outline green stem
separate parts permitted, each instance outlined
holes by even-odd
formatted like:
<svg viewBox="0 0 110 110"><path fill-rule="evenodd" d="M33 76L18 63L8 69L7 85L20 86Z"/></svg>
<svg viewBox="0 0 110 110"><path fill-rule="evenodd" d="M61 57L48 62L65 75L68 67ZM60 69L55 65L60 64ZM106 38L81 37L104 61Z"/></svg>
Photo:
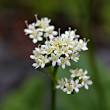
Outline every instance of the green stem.
<svg viewBox="0 0 110 110"><path fill-rule="evenodd" d="M51 110L56 110L56 94L55 81L56 76L58 68L58 66L55 66L53 72L52 71L52 76L54 80L51 80L51 95L52 93L51 100Z"/></svg>

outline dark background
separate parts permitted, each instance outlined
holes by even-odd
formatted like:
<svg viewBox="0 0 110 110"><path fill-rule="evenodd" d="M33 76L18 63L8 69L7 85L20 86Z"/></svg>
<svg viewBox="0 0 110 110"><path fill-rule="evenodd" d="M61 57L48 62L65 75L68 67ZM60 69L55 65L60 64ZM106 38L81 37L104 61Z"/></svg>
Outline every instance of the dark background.
<svg viewBox="0 0 110 110"><path fill-rule="evenodd" d="M51 24L55 25L56 29L61 28L61 33L68 29L69 25L73 29L77 29L77 34L80 34L82 39L84 37L90 40L88 47L89 47L89 51L81 53L80 59L78 63L73 62L71 67L67 67L66 71L59 68L58 75L64 77L68 74L69 68L83 68L88 70L92 80L93 80L93 84L88 91L82 89L79 93L74 95L75 96L67 95L58 89L57 94L57 110L110 110L110 71L109 73L110 67L110 13L110 0L51 0L0 0L0 110L49 110L50 104L50 96L51 98L50 89L50 81L49 77L44 74L37 71L31 66L33 61L29 57L29 56L36 45L32 43L32 42L28 37L24 35L24 30L26 27L24 22L26 19L30 23L35 22L34 14L37 13L39 18L44 17L48 17L52 20Z"/></svg>

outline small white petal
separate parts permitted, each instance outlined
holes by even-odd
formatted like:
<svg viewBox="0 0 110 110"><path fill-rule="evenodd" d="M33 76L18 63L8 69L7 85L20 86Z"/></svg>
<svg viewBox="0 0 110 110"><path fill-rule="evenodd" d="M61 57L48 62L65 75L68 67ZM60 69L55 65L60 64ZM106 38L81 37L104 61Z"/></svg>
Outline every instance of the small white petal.
<svg viewBox="0 0 110 110"><path fill-rule="evenodd" d="M33 59L36 57L34 55L30 55L30 58Z"/></svg>
<svg viewBox="0 0 110 110"><path fill-rule="evenodd" d="M62 65L62 68L65 69L65 65Z"/></svg>
<svg viewBox="0 0 110 110"><path fill-rule="evenodd" d="M53 31L53 35L55 36L59 33L57 31Z"/></svg>
<svg viewBox="0 0 110 110"><path fill-rule="evenodd" d="M45 66L45 64L41 64L41 68L44 68Z"/></svg>
<svg viewBox="0 0 110 110"><path fill-rule="evenodd" d="M61 64L61 60L59 58L57 62L59 63L57 64Z"/></svg>
<svg viewBox="0 0 110 110"><path fill-rule="evenodd" d="M59 89L60 87L60 85L57 85L56 88Z"/></svg>
<svg viewBox="0 0 110 110"><path fill-rule="evenodd" d="M88 91L89 87L88 85L87 85L85 85L85 89L87 89Z"/></svg>
<svg viewBox="0 0 110 110"><path fill-rule="evenodd" d="M28 35L28 33L32 33L33 32L29 29L24 29L24 33L25 31Z"/></svg>
<svg viewBox="0 0 110 110"><path fill-rule="evenodd" d="M35 67L38 65L35 63L33 63L32 66Z"/></svg>
<svg viewBox="0 0 110 110"><path fill-rule="evenodd" d="M38 40L41 41L43 40L42 37L38 37Z"/></svg>
<svg viewBox="0 0 110 110"><path fill-rule="evenodd" d="M71 94L71 92L69 91L67 91L67 94Z"/></svg>
<svg viewBox="0 0 110 110"><path fill-rule="evenodd" d="M29 35L29 38L34 38L34 36L33 35Z"/></svg>
<svg viewBox="0 0 110 110"><path fill-rule="evenodd" d="M88 83L90 85L94 84L93 83L93 82L89 80Z"/></svg>
<svg viewBox="0 0 110 110"><path fill-rule="evenodd" d="M76 81L75 79L75 83L78 84L79 82L78 78Z"/></svg>
<svg viewBox="0 0 110 110"><path fill-rule="evenodd" d="M77 89L76 87L75 90L78 94L79 90L78 87Z"/></svg>
<svg viewBox="0 0 110 110"><path fill-rule="evenodd" d="M73 74L70 76L74 78L76 76Z"/></svg>
<svg viewBox="0 0 110 110"><path fill-rule="evenodd" d="M68 90L65 88L62 90L65 92Z"/></svg>
<svg viewBox="0 0 110 110"><path fill-rule="evenodd" d="M52 64L52 66L55 66L56 65L56 61L53 61Z"/></svg>
<svg viewBox="0 0 110 110"><path fill-rule="evenodd" d="M66 64L69 66L71 66L71 64L68 60Z"/></svg>
<svg viewBox="0 0 110 110"><path fill-rule="evenodd" d="M37 43L37 39L33 39L33 43Z"/></svg>

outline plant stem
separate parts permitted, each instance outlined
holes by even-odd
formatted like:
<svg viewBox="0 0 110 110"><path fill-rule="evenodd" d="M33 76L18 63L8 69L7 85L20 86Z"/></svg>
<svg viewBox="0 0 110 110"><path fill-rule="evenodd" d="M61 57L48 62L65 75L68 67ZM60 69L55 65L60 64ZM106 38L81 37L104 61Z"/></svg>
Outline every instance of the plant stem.
<svg viewBox="0 0 110 110"><path fill-rule="evenodd" d="M56 76L58 68L58 66L55 66L53 72L52 71L52 76L54 80L51 80L51 96L52 94L51 99L51 110L56 110L56 94L55 81Z"/></svg>

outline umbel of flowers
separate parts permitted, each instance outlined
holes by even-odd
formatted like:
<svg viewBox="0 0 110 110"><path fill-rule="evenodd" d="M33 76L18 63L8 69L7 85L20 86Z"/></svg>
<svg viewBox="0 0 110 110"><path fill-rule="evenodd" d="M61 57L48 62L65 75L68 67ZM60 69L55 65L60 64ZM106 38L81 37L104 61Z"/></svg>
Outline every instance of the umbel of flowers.
<svg viewBox="0 0 110 110"><path fill-rule="evenodd" d="M57 66L61 66L64 70L66 65L69 66L71 66L71 61L73 61L77 62L79 59L79 52L88 50L87 43L86 39L80 39L80 36L76 34L76 30L71 30L71 28L63 33L61 35L59 30L59 32L58 32L54 30L56 28L52 25L50 25L51 20L46 17L42 18L39 20L37 17L35 14L36 22L28 25L27 21L26 20L27 29L24 29L24 31L26 35L28 34L30 39L32 39L33 43L37 43L39 44L37 48L36 46L34 51L33 49L33 55L30 55L30 58L34 60L36 62L32 64L36 69L39 68L43 68L46 66L50 65L54 67ZM70 71L72 74L70 79L65 78L60 80L58 80L58 86L57 84L56 88L61 88L65 93L66 91L68 95L69 94L73 93L73 91L78 92L81 87L85 86L86 89L88 89L88 85L91 85L92 83L93 82L88 79L91 77L87 76L86 77L87 71L82 72L84 71L81 69L77 69L75 70L70 70Z"/></svg>
<svg viewBox="0 0 110 110"><path fill-rule="evenodd" d="M79 92L79 88L83 87L84 85L85 89L89 89L89 86L87 85L92 85L92 81L88 79L90 79L90 76L87 76L88 71L87 70L83 71L83 69L74 69L76 70L70 69L71 76L70 79L64 78L60 78L62 79L57 81L58 83L59 84L55 87L58 89L61 89L62 90L68 94L72 94L73 92L77 92L78 93Z"/></svg>

